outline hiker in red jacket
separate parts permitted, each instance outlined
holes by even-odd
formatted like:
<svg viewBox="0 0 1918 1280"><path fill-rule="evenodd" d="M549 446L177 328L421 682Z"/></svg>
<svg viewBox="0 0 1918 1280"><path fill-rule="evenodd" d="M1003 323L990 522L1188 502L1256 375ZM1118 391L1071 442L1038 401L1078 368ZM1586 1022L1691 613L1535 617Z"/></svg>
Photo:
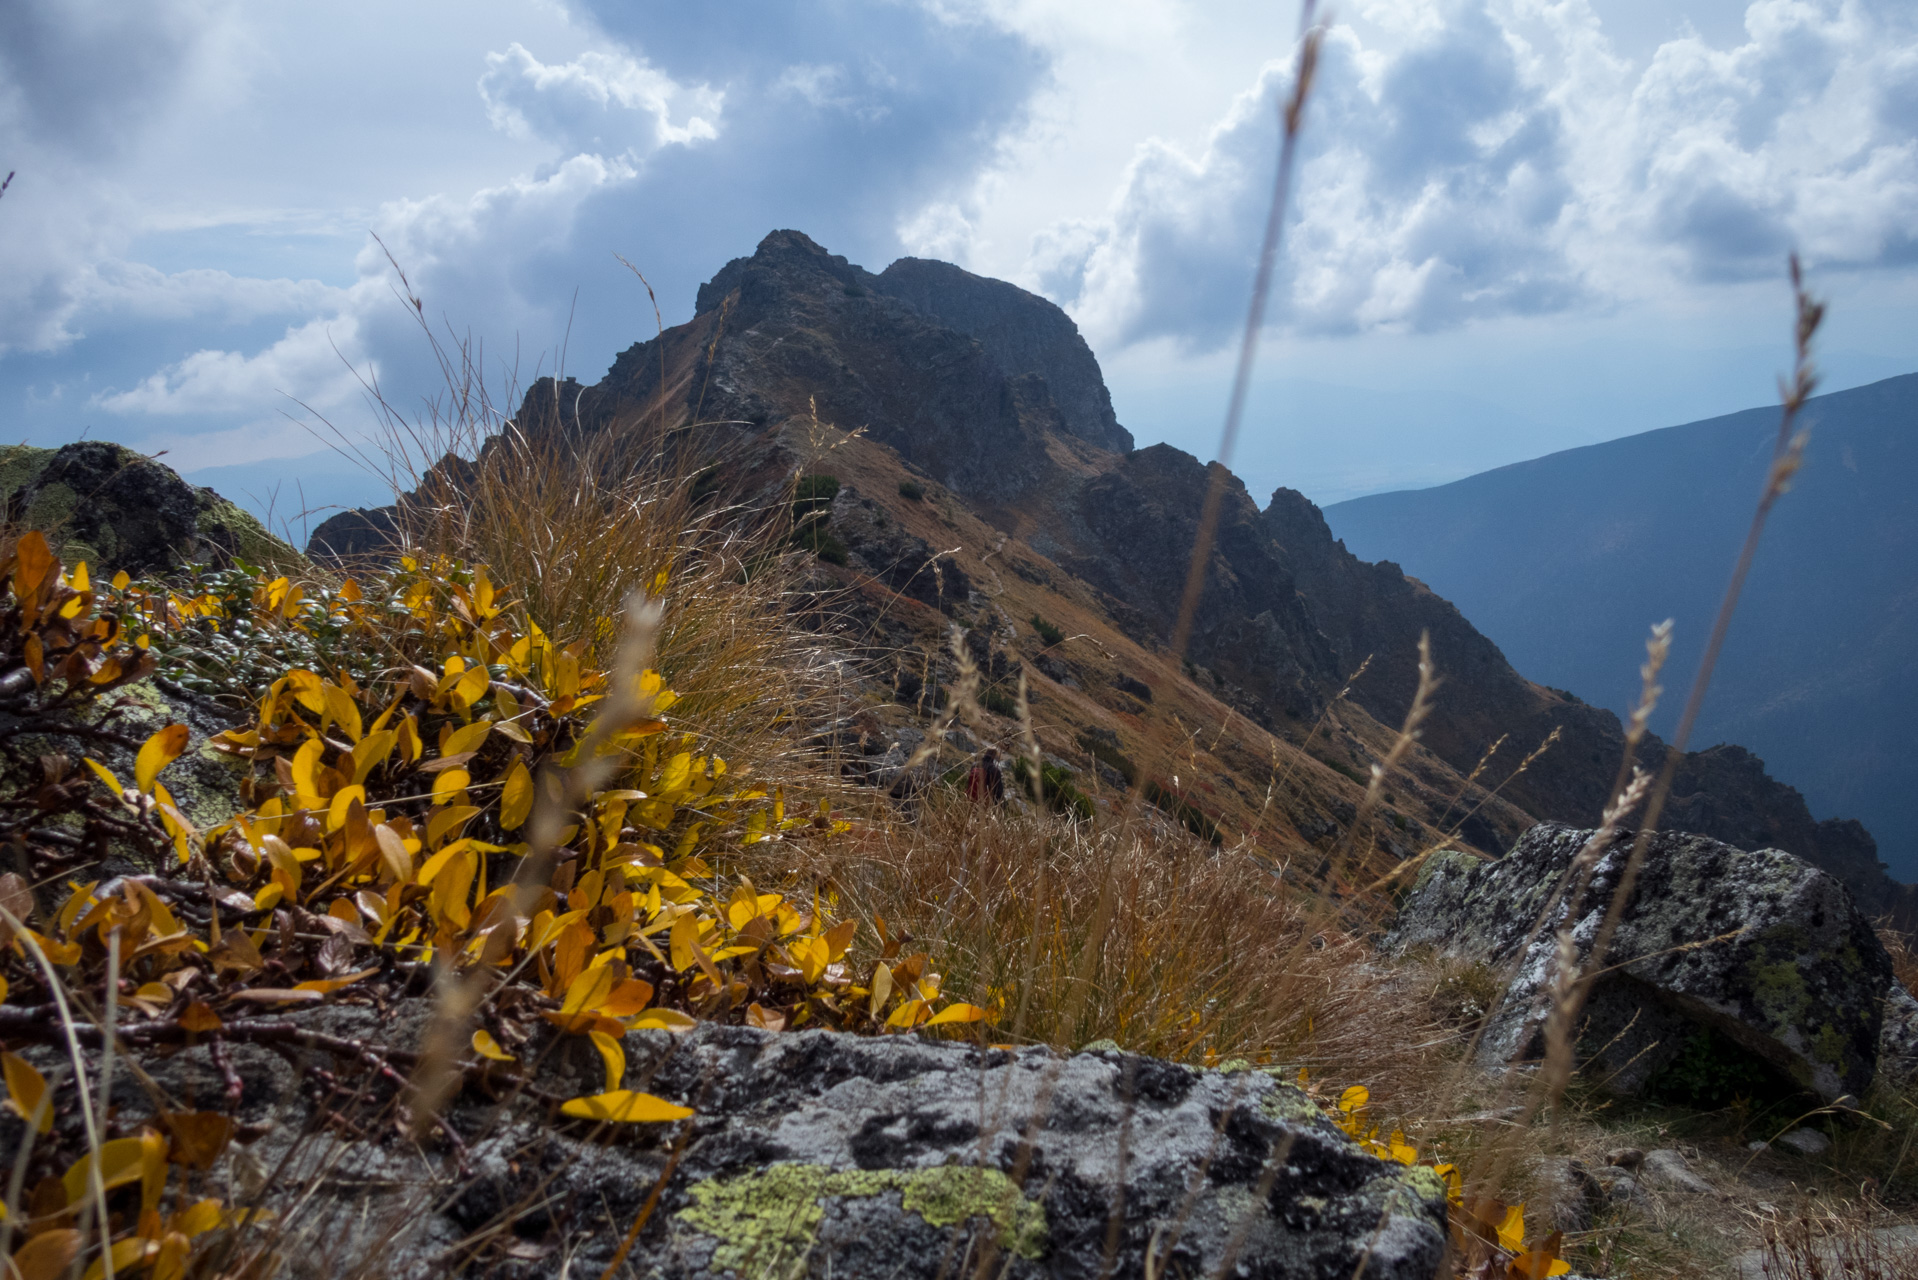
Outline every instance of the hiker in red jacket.
<svg viewBox="0 0 1918 1280"><path fill-rule="evenodd" d="M980 761L972 767L967 776L966 789L969 799L978 802L1003 803L1005 799L1005 786L1003 773L998 763L998 754L995 747L987 747Z"/></svg>

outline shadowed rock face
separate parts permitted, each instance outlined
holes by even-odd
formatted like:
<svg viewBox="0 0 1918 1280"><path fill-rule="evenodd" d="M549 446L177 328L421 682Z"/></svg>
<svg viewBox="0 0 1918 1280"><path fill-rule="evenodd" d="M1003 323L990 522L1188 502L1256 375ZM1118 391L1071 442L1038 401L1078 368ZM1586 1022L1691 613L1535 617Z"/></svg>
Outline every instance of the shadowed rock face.
<svg viewBox="0 0 1918 1280"><path fill-rule="evenodd" d="M1118 424L1097 360L1069 316L1051 302L1008 283L975 275L954 265L933 260L906 258L894 262L874 279L877 288L918 308L949 328L977 339L1007 374L1036 374L1044 379L1067 432L1100 447L1124 454L1134 448L1131 434Z"/></svg>
<svg viewBox="0 0 1918 1280"><path fill-rule="evenodd" d="M1234 477L1228 483L1217 535L1188 650L1194 660L1222 674L1272 710L1296 718L1311 715L1340 678L1335 656L1242 485ZM1167 445L1154 445L1126 456L1077 492L1073 523L1091 535L1065 563L1079 576L1130 606L1158 640L1170 639L1177 622L1209 474L1192 456Z"/></svg>
<svg viewBox="0 0 1918 1280"><path fill-rule="evenodd" d="M1580 1030L1580 1052L1614 1091L1643 1092L1683 1055L1691 1033L1701 1028L1718 1033L1826 1102L1864 1095L1877 1070L1886 996L1893 984L1891 960L1837 879L1779 849L1748 852L1697 835L1655 834L1607 955L1590 955L1601 920L1617 893L1635 839L1627 830L1598 859L1583 901L1569 904L1559 892L1591 832L1546 823L1530 831L1502 861L1489 863L1461 854L1442 855L1429 862L1386 945L1394 950L1425 946L1515 971L1506 999L1481 1038L1480 1059L1490 1067L1543 1054L1542 1026L1550 1004L1556 934L1570 919L1581 965L1605 972L1593 989Z"/></svg>

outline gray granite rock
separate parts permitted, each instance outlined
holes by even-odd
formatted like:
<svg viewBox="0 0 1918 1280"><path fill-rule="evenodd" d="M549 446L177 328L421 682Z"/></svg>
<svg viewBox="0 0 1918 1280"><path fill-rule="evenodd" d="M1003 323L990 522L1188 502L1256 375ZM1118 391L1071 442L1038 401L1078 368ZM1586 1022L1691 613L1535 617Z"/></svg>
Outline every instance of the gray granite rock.
<svg viewBox="0 0 1918 1280"><path fill-rule="evenodd" d="M1694 1172L1685 1156L1675 1149L1663 1148L1646 1153L1641 1178L1658 1189L1693 1194L1711 1194L1714 1190L1711 1184Z"/></svg>
<svg viewBox="0 0 1918 1280"><path fill-rule="evenodd" d="M1879 1041L1879 1078L1893 1088L1903 1088L1918 1079L1918 1001L1901 983L1893 982L1885 998L1883 1023Z"/></svg>
<svg viewBox="0 0 1918 1280"><path fill-rule="evenodd" d="M1701 836L1658 832L1602 966L1589 958L1604 913L1619 886L1634 836L1626 831L1599 859L1571 932L1581 961L1605 971L1594 986L1579 1029L1581 1059L1611 1090L1639 1093L1682 1054L1701 1028L1718 1034L1823 1101L1862 1096L1876 1071L1885 994L1892 982L1890 961L1869 923L1834 877L1778 849L1746 852ZM1491 862L1452 852L1429 860L1385 945L1392 951L1426 947L1507 968L1514 977L1481 1042L1481 1061L1492 1067L1541 1055L1556 935L1569 911L1560 887L1590 832L1546 823L1529 831L1504 859Z"/></svg>
<svg viewBox="0 0 1918 1280"><path fill-rule="evenodd" d="M1805 1156L1817 1156L1830 1149L1832 1142L1826 1135L1814 1129L1798 1128L1781 1135L1773 1145L1783 1147Z"/></svg>

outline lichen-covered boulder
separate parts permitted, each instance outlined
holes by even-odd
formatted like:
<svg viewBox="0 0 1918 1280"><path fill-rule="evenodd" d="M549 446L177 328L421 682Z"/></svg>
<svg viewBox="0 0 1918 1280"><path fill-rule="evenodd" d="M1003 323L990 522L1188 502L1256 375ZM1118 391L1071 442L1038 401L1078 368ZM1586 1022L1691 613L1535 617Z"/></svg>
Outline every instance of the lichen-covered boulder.
<svg viewBox="0 0 1918 1280"><path fill-rule="evenodd" d="M125 571L134 576L166 573L186 564L226 565L236 560L290 570L304 562L301 556L247 513L210 489L192 487L169 467L124 447L104 441L83 441L52 450L18 446L0 449L0 494L9 520L43 530L69 563L85 559L95 571Z"/></svg>
<svg viewBox="0 0 1918 1280"><path fill-rule="evenodd" d="M1199 1070L1110 1050L1061 1055L1039 1047L1013 1051L900 1036L873 1038L818 1030L781 1033L703 1023L682 1035L643 1030L627 1035L624 1084L694 1108L690 1121L604 1127L563 1119L549 1104L470 1090L443 1115L459 1146L429 1132L417 1146L379 1107L383 1086L361 1085L370 1098L332 1096L342 1115L316 1112L300 1061L342 1069L319 1048L288 1055L254 1044L232 1044L223 1067L200 1045L148 1060L144 1069L171 1097L209 1097L236 1088L235 1115L264 1136L227 1152L208 1176L215 1185L246 1185L250 1170L292 1170L264 1202L283 1216L288 1276L317 1278L351 1272L423 1280L457 1271L516 1278L601 1274L642 1219L620 1274L667 1280L778 1277L944 1277L1252 1276L1296 1280L1365 1275L1373 1280L1434 1280L1445 1252L1445 1187L1431 1170L1383 1161L1361 1152L1300 1090L1255 1070ZM432 1002L412 997L379 1008L343 1003L275 1015L331 1042L405 1053L418 1045ZM588 1041L535 1023L535 1081L553 1098L600 1091L605 1067ZM137 1125L154 1104L131 1079L116 1082L120 1122ZM58 1066L58 1045L31 1050L48 1071ZM78 1119L60 1118L57 1133L79 1142ZM18 1131L0 1114L0 1142Z"/></svg>
<svg viewBox="0 0 1918 1280"><path fill-rule="evenodd" d="M1377 1160L1359 1151L1297 1090L1256 1071L1201 1071L1112 1051L1061 1056L1039 1048L1014 1052L905 1038L871 1039L818 1031L789 1035L703 1026L645 1066L653 1090L696 1106L701 1114L641 1273L661 1277L780 1275L975 1275L988 1255L994 1276L1146 1275L1148 1248L1157 1274L1214 1274L1232 1253L1246 1274L1276 1277L1351 1275L1366 1256L1365 1275L1385 1279L1436 1276L1443 1248L1444 1195L1434 1174Z"/></svg>
<svg viewBox="0 0 1918 1280"><path fill-rule="evenodd" d="M1589 954L1630 855L1635 833L1623 831L1599 860L1572 931L1582 964L1605 971L1594 986L1579 1028L1580 1056L1610 1090L1640 1093L1710 1037L1719 1037L1819 1098L1862 1097L1876 1070L1891 963L1870 924L1834 877L1778 849L1747 852L1698 835L1656 833L1607 957L1595 965ZM1530 830L1504 859L1489 863L1461 853L1443 853L1428 861L1385 945L1395 952L1422 946L1505 968L1512 975L1505 999L1480 1038L1481 1060L1494 1066L1540 1055L1556 937L1570 909L1559 890L1591 832L1545 823Z"/></svg>

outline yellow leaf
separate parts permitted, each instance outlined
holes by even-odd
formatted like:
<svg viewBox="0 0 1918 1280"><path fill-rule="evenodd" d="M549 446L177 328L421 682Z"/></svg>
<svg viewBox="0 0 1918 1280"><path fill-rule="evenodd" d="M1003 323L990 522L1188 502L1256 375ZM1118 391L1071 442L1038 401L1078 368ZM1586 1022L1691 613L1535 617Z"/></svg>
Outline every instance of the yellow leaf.
<svg viewBox="0 0 1918 1280"><path fill-rule="evenodd" d="M347 825L349 810L356 801L364 807L366 795L364 785L350 785L340 789L331 799L328 810L326 829L329 834L339 831Z"/></svg>
<svg viewBox="0 0 1918 1280"><path fill-rule="evenodd" d="M609 966L597 965L587 969L571 981L560 1011L567 1014L591 1011L603 1004L614 988L616 975Z"/></svg>
<svg viewBox="0 0 1918 1280"><path fill-rule="evenodd" d="M11 1108L24 1119L33 1124L42 1135L50 1132L53 1118L51 1101L44 1078L33 1066L12 1052L0 1053L0 1062L9 1094Z"/></svg>
<svg viewBox="0 0 1918 1280"><path fill-rule="evenodd" d="M893 985L893 977L887 965L882 961L876 966L870 986L871 992L869 1007L871 1016L876 1018L885 1007L892 993Z"/></svg>
<svg viewBox="0 0 1918 1280"><path fill-rule="evenodd" d="M143 1260L150 1242L143 1238L136 1236L115 1242L110 1251L114 1275L121 1275ZM104 1280L106 1273L105 1259L96 1259L84 1274L83 1280Z"/></svg>
<svg viewBox="0 0 1918 1280"><path fill-rule="evenodd" d="M353 784L363 784L367 775L389 757L398 740L396 731L383 729L368 734L355 745L352 754L354 765Z"/></svg>
<svg viewBox="0 0 1918 1280"><path fill-rule="evenodd" d="M434 918L462 929L466 928L472 918L467 899L478 869L479 855L470 846L463 849L437 874L431 887L429 909Z"/></svg>
<svg viewBox="0 0 1918 1280"><path fill-rule="evenodd" d="M562 1112L571 1117L610 1122L662 1122L682 1119L693 1115L692 1110L646 1093L626 1090L617 1090L590 1097L575 1098L561 1105Z"/></svg>
<svg viewBox="0 0 1918 1280"><path fill-rule="evenodd" d="M947 1007L930 1018L925 1025L929 1027L948 1023L975 1022L985 1019L987 1011L979 1006L967 1003L957 1003Z"/></svg>
<svg viewBox="0 0 1918 1280"><path fill-rule="evenodd" d="M475 806L463 804L452 804L440 809L428 820L426 842L429 846L437 848L443 840L471 818L478 816L481 811Z"/></svg>
<svg viewBox="0 0 1918 1280"><path fill-rule="evenodd" d="M454 858L470 849L472 841L464 839L452 842L429 858L419 871L417 883L428 886ZM396 832L393 839L398 839Z"/></svg>
<svg viewBox="0 0 1918 1280"><path fill-rule="evenodd" d="M451 803L459 798L471 781L471 774L463 768L450 768L439 772L435 778L432 794L432 802L436 805L443 805Z"/></svg>
<svg viewBox="0 0 1918 1280"><path fill-rule="evenodd" d="M654 993L653 985L640 979L626 979L616 985L597 1007L597 1011L609 1017L618 1018L628 1017L642 1011Z"/></svg>
<svg viewBox="0 0 1918 1280"><path fill-rule="evenodd" d="M362 719L357 706L345 690L334 684L327 683L322 686L322 695L326 715L341 727L350 741L357 744L362 738Z"/></svg>
<svg viewBox="0 0 1918 1280"><path fill-rule="evenodd" d="M116 591L124 591L130 584L131 580L125 569L115 573L110 583Z"/></svg>
<svg viewBox="0 0 1918 1280"><path fill-rule="evenodd" d="M321 739L315 737L309 739L297 750L291 763L291 769L299 803L303 807L317 807L324 802L318 776L325 745Z"/></svg>
<svg viewBox="0 0 1918 1280"><path fill-rule="evenodd" d="M670 937L670 948L673 966L676 971L683 971L690 968L697 962L694 950L699 932L698 922L695 916L690 912L673 921Z"/></svg>
<svg viewBox="0 0 1918 1280"><path fill-rule="evenodd" d="M844 956L857 932L858 924L856 920L848 920L834 927L823 936L827 946L830 961L837 961Z"/></svg>
<svg viewBox="0 0 1918 1280"><path fill-rule="evenodd" d="M830 962L830 946L823 938L803 937L794 939L788 945L788 950L799 967L805 982L809 985L817 983Z"/></svg>
<svg viewBox="0 0 1918 1280"><path fill-rule="evenodd" d="M84 762L105 785L109 788L116 798L122 795L125 789L111 770L99 762L89 757L83 757Z"/></svg>
<svg viewBox="0 0 1918 1280"><path fill-rule="evenodd" d="M531 774L523 760L516 760L508 773L503 786L499 822L502 829L512 831L521 827L530 815L534 798L534 791Z"/></svg>
<svg viewBox="0 0 1918 1280"><path fill-rule="evenodd" d="M172 1229L191 1238L215 1229L221 1224L223 1217L221 1202L214 1199L203 1199L185 1211L175 1216L171 1223Z"/></svg>
<svg viewBox="0 0 1918 1280"><path fill-rule="evenodd" d="M658 784L657 793L661 795L668 795L685 790L690 780L692 758L690 752L681 752L674 756L665 767Z"/></svg>
<svg viewBox="0 0 1918 1280"><path fill-rule="evenodd" d="M487 1029L476 1030L471 1039L472 1048L482 1056L498 1061L512 1062L517 1060L502 1048L495 1037Z"/></svg>
<svg viewBox="0 0 1918 1280"><path fill-rule="evenodd" d="M21 537L15 548L17 564L13 577L13 591L16 597L23 600L33 595L56 567L58 563L42 533L33 529Z"/></svg>
<svg viewBox="0 0 1918 1280"><path fill-rule="evenodd" d="M901 1028L911 1028L926 1011L925 1001L915 998L902 1003L887 1020L885 1026Z"/></svg>
<svg viewBox="0 0 1918 1280"><path fill-rule="evenodd" d="M168 1140L154 1129L144 1129L139 1137L140 1149L140 1167L142 1186L142 1216L152 1214L157 1208L166 1182Z"/></svg>
<svg viewBox="0 0 1918 1280"><path fill-rule="evenodd" d="M1346 1089L1341 1093L1337 1106L1339 1110L1350 1115L1369 1105L1369 1091L1365 1086L1355 1085Z"/></svg>
<svg viewBox="0 0 1918 1280"><path fill-rule="evenodd" d="M292 689L298 702L308 710L316 714L325 712L326 706L324 683L319 676L309 670L295 669L286 674L285 679L287 686Z"/></svg>
<svg viewBox="0 0 1918 1280"><path fill-rule="evenodd" d="M411 856L405 848L404 841L394 829L385 823L379 823L374 828L375 839L386 878L392 881L402 883L410 882L413 877Z"/></svg>
<svg viewBox="0 0 1918 1280"><path fill-rule="evenodd" d="M85 592L91 590L90 577L86 562L80 561L69 577L69 584L74 591Z"/></svg>
<svg viewBox="0 0 1918 1280"><path fill-rule="evenodd" d="M463 712L469 709L484 696L491 681L486 666L476 664L463 673L450 690L451 701L456 709Z"/></svg>
<svg viewBox="0 0 1918 1280"><path fill-rule="evenodd" d="M697 1025L696 1020L682 1012L666 1009L651 1009L640 1014L628 1023L631 1030L660 1029L677 1032L690 1030Z"/></svg>
<svg viewBox="0 0 1918 1280"><path fill-rule="evenodd" d="M478 750L489 733L494 726L492 722L482 720L449 732L440 753L443 756L452 756Z"/></svg>
<svg viewBox="0 0 1918 1280"><path fill-rule="evenodd" d="M1525 1229L1523 1209L1523 1204L1516 1204L1507 1208L1501 1221L1496 1224L1499 1246L1509 1252L1517 1253L1521 1248Z"/></svg>
<svg viewBox="0 0 1918 1280"><path fill-rule="evenodd" d="M184 724L174 723L166 726L149 737L139 750L136 760L136 786L142 793L151 793L157 775L183 752L189 740L189 731Z"/></svg>
<svg viewBox="0 0 1918 1280"><path fill-rule="evenodd" d="M110 1140L101 1146L98 1153L99 1168L103 1186L109 1189L141 1179L144 1172L145 1147L140 1137ZM91 1179L89 1170L93 1155L89 1154L76 1161L69 1169L63 1179L69 1205L75 1205L90 1194Z"/></svg>
<svg viewBox="0 0 1918 1280"><path fill-rule="evenodd" d="M606 1090L609 1095L618 1090L624 1078L626 1059L624 1051L617 1039L602 1031L594 1030L589 1033L590 1039L604 1060L606 1079Z"/></svg>

